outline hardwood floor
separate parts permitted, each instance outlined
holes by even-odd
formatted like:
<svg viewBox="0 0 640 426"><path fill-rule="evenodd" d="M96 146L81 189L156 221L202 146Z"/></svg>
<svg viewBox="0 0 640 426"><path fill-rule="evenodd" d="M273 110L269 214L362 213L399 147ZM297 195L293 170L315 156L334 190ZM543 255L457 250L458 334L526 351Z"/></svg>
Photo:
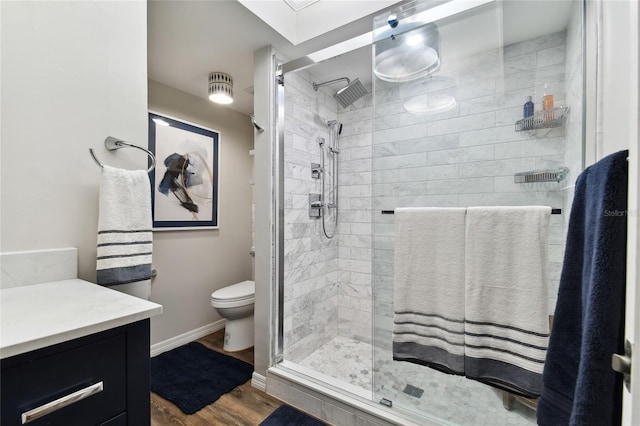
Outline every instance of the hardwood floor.
<svg viewBox="0 0 640 426"><path fill-rule="evenodd" d="M284 402L270 396L263 392L252 387L250 380L201 410L191 415L186 415L174 404L151 392L151 426L175 425L184 426L256 426ZM254 364L253 348L237 352L225 352L223 348L224 329L197 340L199 342L213 350L235 357L249 363Z"/></svg>

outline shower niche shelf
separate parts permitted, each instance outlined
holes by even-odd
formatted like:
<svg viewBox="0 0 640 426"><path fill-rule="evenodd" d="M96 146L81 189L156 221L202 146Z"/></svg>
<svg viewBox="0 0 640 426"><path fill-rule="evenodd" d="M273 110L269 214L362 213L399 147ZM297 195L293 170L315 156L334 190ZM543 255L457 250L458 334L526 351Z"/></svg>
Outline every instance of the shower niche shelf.
<svg viewBox="0 0 640 426"><path fill-rule="evenodd" d="M565 106L560 106L555 108L535 113L533 116L518 120L515 124L515 131L518 132L530 130L543 129L561 127L564 123L568 114L569 107Z"/></svg>
<svg viewBox="0 0 640 426"><path fill-rule="evenodd" d="M565 179L569 172L569 168L565 167L559 167L561 168L538 170L536 170L521 172L514 174L514 183L527 183L550 182L559 182Z"/></svg>

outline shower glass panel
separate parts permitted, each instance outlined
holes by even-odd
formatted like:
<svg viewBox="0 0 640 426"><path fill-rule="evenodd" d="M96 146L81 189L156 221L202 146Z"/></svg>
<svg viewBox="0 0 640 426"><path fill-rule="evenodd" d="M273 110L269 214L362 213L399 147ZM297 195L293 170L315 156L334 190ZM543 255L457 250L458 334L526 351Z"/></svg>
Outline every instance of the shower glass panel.
<svg viewBox="0 0 640 426"><path fill-rule="evenodd" d="M561 267L565 231L573 196L572 184L583 168L583 3L579 1L546 2L521 0L433 1L406 2L373 20L372 44L309 67L284 72L278 94L279 165L281 175L278 208L283 219L278 238L283 257L278 259L281 340L274 355L281 365L339 391L389 406L391 410L447 424L535 424L535 401L520 398L461 376L445 374L425 366L393 360L394 282L394 209L401 207L462 207L492 205L542 205L554 207L549 234L549 315L553 313ZM523 106L530 95L534 104L534 115L525 119ZM554 109L542 111L543 95L553 95Z"/></svg>
<svg viewBox="0 0 640 426"><path fill-rule="evenodd" d="M370 145L371 103L371 74L370 45L317 66L283 74L284 105L282 105L284 178L282 204L284 220L282 238L284 250L282 333L282 356L284 365L343 390L371 399L372 395L371 258L371 147L362 149L362 145Z"/></svg>
<svg viewBox="0 0 640 426"><path fill-rule="evenodd" d="M565 231L573 194L571 186L583 168L583 2L504 1L478 2L476 7L451 15L441 11L460 1L441 4L423 1L407 3L374 19L372 136L373 302L374 339L373 382L374 400L446 423L463 425L502 424L535 425L535 402L457 375L446 374L423 365L393 359L394 287L394 209L401 207L446 207L544 205L554 209L549 229L549 300L540 302L552 316L560 275ZM524 105L529 96L534 101L534 116L524 118ZM553 95L553 109L543 110L543 96ZM428 280L425 276L425 298L429 298Z"/></svg>

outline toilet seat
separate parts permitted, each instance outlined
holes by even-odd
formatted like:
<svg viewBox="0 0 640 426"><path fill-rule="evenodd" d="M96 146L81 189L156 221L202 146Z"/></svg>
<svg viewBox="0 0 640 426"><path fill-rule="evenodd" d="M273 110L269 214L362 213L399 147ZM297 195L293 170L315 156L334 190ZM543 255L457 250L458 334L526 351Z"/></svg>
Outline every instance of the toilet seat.
<svg viewBox="0 0 640 426"><path fill-rule="evenodd" d="M229 308L243 306L253 304L255 300L255 281L244 281L217 290L211 294L211 303L213 307Z"/></svg>

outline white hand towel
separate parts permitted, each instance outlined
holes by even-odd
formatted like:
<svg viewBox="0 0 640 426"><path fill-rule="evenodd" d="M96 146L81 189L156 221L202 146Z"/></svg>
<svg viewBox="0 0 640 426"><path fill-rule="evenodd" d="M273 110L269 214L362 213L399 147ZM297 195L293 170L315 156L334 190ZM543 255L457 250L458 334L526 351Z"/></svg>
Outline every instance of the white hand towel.
<svg viewBox="0 0 640 426"><path fill-rule="evenodd" d="M543 206L525 206L521 207L471 207L467 209L466 228L466 278L465 373L467 377L488 383L530 397L537 397L541 390L541 379L548 341L549 329L547 305L548 259L548 227L551 209Z"/></svg>
<svg viewBox="0 0 640 426"><path fill-rule="evenodd" d="M399 208L395 210L394 295L394 320L393 345L394 359L413 362L454 374L464 374L464 288L465 208Z"/></svg>
<svg viewBox="0 0 640 426"><path fill-rule="evenodd" d="M147 172L142 170L123 170L104 165L100 185L97 257L97 284L110 286L149 280L151 276L152 248L151 189Z"/></svg>

